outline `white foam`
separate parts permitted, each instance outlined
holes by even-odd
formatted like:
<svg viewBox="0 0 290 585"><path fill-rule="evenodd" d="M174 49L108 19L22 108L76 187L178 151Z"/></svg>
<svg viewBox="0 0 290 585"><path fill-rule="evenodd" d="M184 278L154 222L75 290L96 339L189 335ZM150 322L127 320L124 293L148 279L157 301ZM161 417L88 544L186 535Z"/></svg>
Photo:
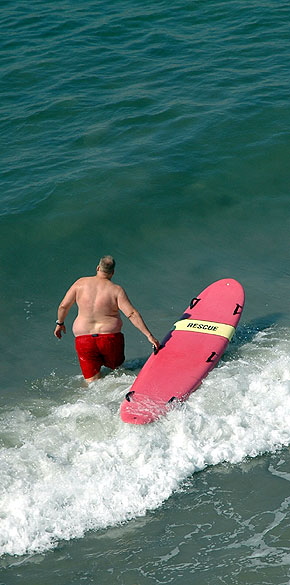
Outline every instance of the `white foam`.
<svg viewBox="0 0 290 585"><path fill-rule="evenodd" d="M286 334L272 329L264 333L258 333L253 341L233 348L219 367L214 370L195 394L185 403L154 424L143 426L125 425L119 418L119 404L136 376L132 373L110 374L87 390L79 388L72 393L71 401L57 405L39 398L39 409L35 402L2 414L3 446L0 453L1 486L0 509L0 552L16 555L45 550L53 547L59 540L81 537L87 530L105 528L144 514L149 510L160 506L182 483L185 478L195 472L224 461L235 463L268 451L272 451L290 443L290 377L289 358L290 342ZM56 382L53 376L47 386Z"/></svg>

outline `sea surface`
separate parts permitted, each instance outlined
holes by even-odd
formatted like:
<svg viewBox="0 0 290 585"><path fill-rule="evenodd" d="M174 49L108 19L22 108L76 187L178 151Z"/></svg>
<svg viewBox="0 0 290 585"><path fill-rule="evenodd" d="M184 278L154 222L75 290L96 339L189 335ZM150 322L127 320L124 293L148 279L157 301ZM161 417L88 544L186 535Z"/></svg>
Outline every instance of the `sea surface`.
<svg viewBox="0 0 290 585"><path fill-rule="evenodd" d="M134 0L33 0L2 0L0 16L1 133L0 250L1 283L0 324L0 585L290 585L290 119L290 0ZM228 277L240 280L246 292L246 305L235 336L219 364L189 400L152 425L134 426L121 423L119 405L151 352L147 339L125 319L126 361L117 372L105 371L101 381L85 388L75 354L71 326L76 313L73 308L67 320L67 335L60 341L53 337L57 306L72 282L81 276L94 274L100 256L111 253L116 259L115 281L122 285L156 337L162 339L195 295L215 280Z"/></svg>

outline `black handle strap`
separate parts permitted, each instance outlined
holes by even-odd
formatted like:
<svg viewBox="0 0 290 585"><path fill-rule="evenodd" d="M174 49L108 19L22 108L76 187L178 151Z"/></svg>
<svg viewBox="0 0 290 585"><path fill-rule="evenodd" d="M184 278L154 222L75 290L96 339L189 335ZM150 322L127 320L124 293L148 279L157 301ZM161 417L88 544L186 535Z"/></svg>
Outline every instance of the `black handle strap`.
<svg viewBox="0 0 290 585"><path fill-rule="evenodd" d="M241 306L241 305L237 303L235 309L233 313L233 315L241 314L242 312L243 306Z"/></svg>
<svg viewBox="0 0 290 585"><path fill-rule="evenodd" d="M206 361L207 363L212 362L215 360L213 359L217 354L217 353L213 351Z"/></svg>
<svg viewBox="0 0 290 585"><path fill-rule="evenodd" d="M129 403L130 401L131 396L134 394L134 391L130 391L126 394L125 398Z"/></svg>
<svg viewBox="0 0 290 585"><path fill-rule="evenodd" d="M196 297L192 299L190 303L190 309L193 309L201 299Z"/></svg>

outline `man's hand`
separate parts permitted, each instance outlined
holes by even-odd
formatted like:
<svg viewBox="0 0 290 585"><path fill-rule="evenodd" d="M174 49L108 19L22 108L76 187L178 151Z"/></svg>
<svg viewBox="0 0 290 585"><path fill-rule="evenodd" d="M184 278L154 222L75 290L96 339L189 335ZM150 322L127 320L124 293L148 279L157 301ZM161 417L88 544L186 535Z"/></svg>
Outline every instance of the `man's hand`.
<svg viewBox="0 0 290 585"><path fill-rule="evenodd" d="M62 331L65 335L66 333L66 329L65 325L56 325L54 332L54 336L55 336L59 339L61 339L62 335Z"/></svg>
<svg viewBox="0 0 290 585"><path fill-rule="evenodd" d="M149 343L151 343L153 347L154 348L158 351L159 347L160 349L160 344L158 340L150 333L151 334L147 336Z"/></svg>

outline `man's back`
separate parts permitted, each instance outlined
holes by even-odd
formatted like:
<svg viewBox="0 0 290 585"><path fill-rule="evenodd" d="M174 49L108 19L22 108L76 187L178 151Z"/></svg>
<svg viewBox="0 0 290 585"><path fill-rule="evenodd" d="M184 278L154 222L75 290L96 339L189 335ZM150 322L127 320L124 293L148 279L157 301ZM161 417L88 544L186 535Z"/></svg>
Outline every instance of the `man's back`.
<svg viewBox="0 0 290 585"><path fill-rule="evenodd" d="M115 333L121 331L122 321L119 314L118 301L118 297L121 287L113 283L109 279L105 278L98 273L96 276L80 278L73 286L75 287L75 298L78 308L78 315L73 326L73 331L75 336L88 334L105 333Z"/></svg>

